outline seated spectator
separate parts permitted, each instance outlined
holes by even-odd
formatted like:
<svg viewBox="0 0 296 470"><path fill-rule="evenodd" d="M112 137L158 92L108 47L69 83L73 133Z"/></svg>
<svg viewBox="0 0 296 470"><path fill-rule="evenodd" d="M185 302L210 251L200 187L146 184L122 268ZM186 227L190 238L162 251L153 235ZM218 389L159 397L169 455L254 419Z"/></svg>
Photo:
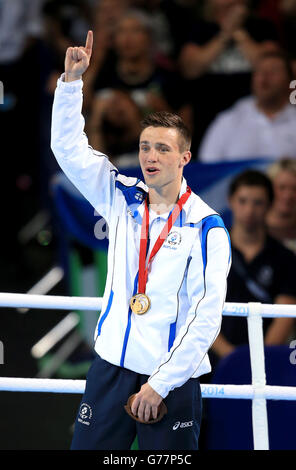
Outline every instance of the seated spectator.
<svg viewBox="0 0 296 470"><path fill-rule="evenodd" d="M52 69L52 73L49 77L47 85L49 91L53 94L56 86L57 79L64 70L64 59L65 51L68 47L81 44L91 24L92 10L90 6L89 1L84 3L80 0L47 0L44 4L42 12L43 14L45 30L44 39L44 45L47 49L46 54L50 57Z"/></svg>
<svg viewBox="0 0 296 470"><path fill-rule="evenodd" d="M112 44L112 39L115 26L117 21L128 6L129 0L46 0L43 7L43 15L45 28L44 41L44 47L41 58L44 62L44 66L48 68L47 72L48 76L46 85L46 89L49 94L53 95L56 87L57 80L64 70L64 60L67 47L78 46L84 42L88 30L91 29L95 32L95 37L96 43L93 51L92 66L91 70L84 77L84 105L88 106L91 95L93 80L97 75L104 60Z"/></svg>
<svg viewBox="0 0 296 470"><path fill-rule="evenodd" d="M275 163L268 169L268 173L272 181L274 190L274 201L267 215L267 222L268 230L271 235L279 240L296 254L296 159L283 159Z"/></svg>
<svg viewBox="0 0 296 470"><path fill-rule="evenodd" d="M258 58L264 52L277 49L277 37L272 24L253 16L250 11L247 0L211 0L205 3L204 19L197 22L195 30L191 32L191 42L186 43L180 59L184 66L184 75L188 78L195 78L207 72L216 73L233 73L250 71Z"/></svg>
<svg viewBox="0 0 296 470"><path fill-rule="evenodd" d="M43 25L41 12L42 0L25 0L19 1L1 0L0 5L0 122L1 135L2 173L5 177L1 181L0 197L2 201L9 201L9 204L2 204L1 216L2 226L0 237L0 281L3 288L3 282L11 272L16 277L15 269L19 270L22 252L17 236L19 231L32 215L38 196L37 176L38 172L38 114L40 109L36 89L39 84L38 44L43 33ZM19 158L20 150L19 146L15 145L16 136L21 145L22 158Z"/></svg>
<svg viewBox="0 0 296 470"><path fill-rule="evenodd" d="M100 0L95 2L93 7L92 28L94 32L94 44L91 64L84 76L84 109L86 113L91 106L94 95L94 82L99 75L104 64L112 50L113 46L113 40L117 25L119 20L125 11L129 8L130 0Z"/></svg>
<svg viewBox="0 0 296 470"><path fill-rule="evenodd" d="M130 5L148 12L152 18L155 32L155 40L159 54L176 60L187 34L189 28L191 29L194 25L200 5L200 3L195 1L173 0L130 0Z"/></svg>
<svg viewBox="0 0 296 470"><path fill-rule="evenodd" d="M295 157L296 139L295 129L296 123L296 107L289 102L289 95L291 91L288 86L293 77L290 63L281 52L271 52L265 54L259 59L253 74L252 85L252 95L239 100L229 109L219 114L211 124L208 129L199 148L199 159L204 162L211 162L250 159L255 158L278 159L285 155L291 158Z"/></svg>
<svg viewBox="0 0 296 470"><path fill-rule="evenodd" d="M184 76L188 80L192 97L195 103L195 126L196 142L199 143L205 130L216 115L230 106L238 99L250 93L250 87L251 73L258 57L263 53L279 49L277 29L272 22L255 16L249 6L249 0L209 0L204 3L204 13L201 19L197 20L194 28L189 31L180 54L180 67Z"/></svg>
<svg viewBox="0 0 296 470"><path fill-rule="evenodd" d="M148 113L153 111L172 110L178 112L190 127L190 107L189 102L185 97L185 91L181 81L176 73L156 64L153 53L153 25L149 16L139 10L129 10L123 14L118 22L114 35L114 55L109 55L102 68L94 84L95 93L92 108L87 124L90 143L94 148L98 148L112 157L123 162L122 155L133 150L136 152L138 145L139 128L137 122ZM128 164L137 164L136 154L132 153L130 163L124 160ZM116 149L111 144L116 142ZM116 165L121 164L117 160Z"/></svg>
<svg viewBox="0 0 296 470"><path fill-rule="evenodd" d="M129 94L117 89L112 90L106 90L98 96L94 104L94 108L88 123L88 131L90 144L95 148L107 154L117 167L125 167L138 166L138 158L137 158L139 142L141 113L139 107Z"/></svg>
<svg viewBox="0 0 296 470"><path fill-rule="evenodd" d="M258 302L272 304L296 304L296 286L294 273L296 268L296 256L279 242L267 234L265 219L267 213L273 200L273 190L272 183L266 175L260 172L252 170L247 170L236 177L230 185L229 194L229 202L233 217L232 227L230 233L232 248L232 264L229 275L226 302ZM247 318L240 317L223 316L221 331L212 348L216 358L221 358L233 351L236 346L248 343ZM263 318L263 330L266 345L275 345L287 342L293 330L294 318Z"/></svg>

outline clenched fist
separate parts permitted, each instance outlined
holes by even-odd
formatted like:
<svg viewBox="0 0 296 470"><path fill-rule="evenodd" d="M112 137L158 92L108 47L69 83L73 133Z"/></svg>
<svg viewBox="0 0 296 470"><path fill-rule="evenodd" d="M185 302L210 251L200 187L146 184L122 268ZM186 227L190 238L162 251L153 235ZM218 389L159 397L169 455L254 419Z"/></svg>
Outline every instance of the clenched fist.
<svg viewBox="0 0 296 470"><path fill-rule="evenodd" d="M88 30L85 47L69 47L66 52L65 63L65 81L68 82L80 79L89 66L90 60L92 54L93 40L93 32Z"/></svg>

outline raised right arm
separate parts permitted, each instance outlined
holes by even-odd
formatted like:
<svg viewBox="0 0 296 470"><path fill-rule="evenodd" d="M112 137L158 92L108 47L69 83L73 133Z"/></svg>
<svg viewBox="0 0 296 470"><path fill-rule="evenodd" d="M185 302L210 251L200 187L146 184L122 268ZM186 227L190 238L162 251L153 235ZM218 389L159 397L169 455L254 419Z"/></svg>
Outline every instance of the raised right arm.
<svg viewBox="0 0 296 470"><path fill-rule="evenodd" d="M61 168L69 179L93 206L104 219L109 223L115 190L115 180L117 171L105 155L92 149L89 145L84 129L85 121L81 113L83 96L82 92L83 86L82 75L88 66L91 52L86 53L88 47L91 47L92 37L89 32L85 48L68 48L65 61L65 73L59 78L54 98L52 117L51 140L51 148Z"/></svg>

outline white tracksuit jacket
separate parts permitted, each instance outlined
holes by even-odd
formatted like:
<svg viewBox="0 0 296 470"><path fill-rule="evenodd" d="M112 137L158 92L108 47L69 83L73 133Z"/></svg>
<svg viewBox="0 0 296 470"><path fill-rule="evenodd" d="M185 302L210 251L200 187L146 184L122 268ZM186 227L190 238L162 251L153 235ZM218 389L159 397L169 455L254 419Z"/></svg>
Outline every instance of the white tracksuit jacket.
<svg viewBox="0 0 296 470"><path fill-rule="evenodd" d="M51 147L60 166L66 175L105 220L109 227L108 273L102 304L102 310L95 332L95 350L106 361L142 374L149 374L149 383L155 391L165 398L171 390L182 385L189 379L209 372L211 368L207 352L219 333L231 259L229 236L219 215L192 192L164 243L152 262L146 287L146 293L151 301L151 307L145 315L135 315L129 307L129 301L137 291L140 234L145 198L149 188L137 178L121 176L104 154L97 152L90 147L84 131L84 119L82 115L83 80L65 83L62 76L58 81L53 106ZM164 216L153 217L150 223L150 251L166 221ZM180 195L186 191L186 182L183 177Z"/></svg>

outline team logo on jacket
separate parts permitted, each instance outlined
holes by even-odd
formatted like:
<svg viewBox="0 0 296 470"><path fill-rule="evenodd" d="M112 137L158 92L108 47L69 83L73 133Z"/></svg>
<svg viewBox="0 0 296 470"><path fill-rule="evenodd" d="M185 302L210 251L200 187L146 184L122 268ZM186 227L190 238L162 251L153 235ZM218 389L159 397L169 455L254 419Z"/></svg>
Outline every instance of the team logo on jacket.
<svg viewBox="0 0 296 470"><path fill-rule="evenodd" d="M135 197L136 200L140 202L142 202L144 198L144 196L141 192L137 192L134 197Z"/></svg>
<svg viewBox="0 0 296 470"><path fill-rule="evenodd" d="M92 416L92 410L90 406L86 403L82 403L80 407L79 412L78 422L79 422L86 425L90 425L90 420Z"/></svg>
<svg viewBox="0 0 296 470"><path fill-rule="evenodd" d="M176 248L181 242L181 235L180 233L175 231L176 232L173 232L169 233L166 239L166 246L172 248Z"/></svg>

